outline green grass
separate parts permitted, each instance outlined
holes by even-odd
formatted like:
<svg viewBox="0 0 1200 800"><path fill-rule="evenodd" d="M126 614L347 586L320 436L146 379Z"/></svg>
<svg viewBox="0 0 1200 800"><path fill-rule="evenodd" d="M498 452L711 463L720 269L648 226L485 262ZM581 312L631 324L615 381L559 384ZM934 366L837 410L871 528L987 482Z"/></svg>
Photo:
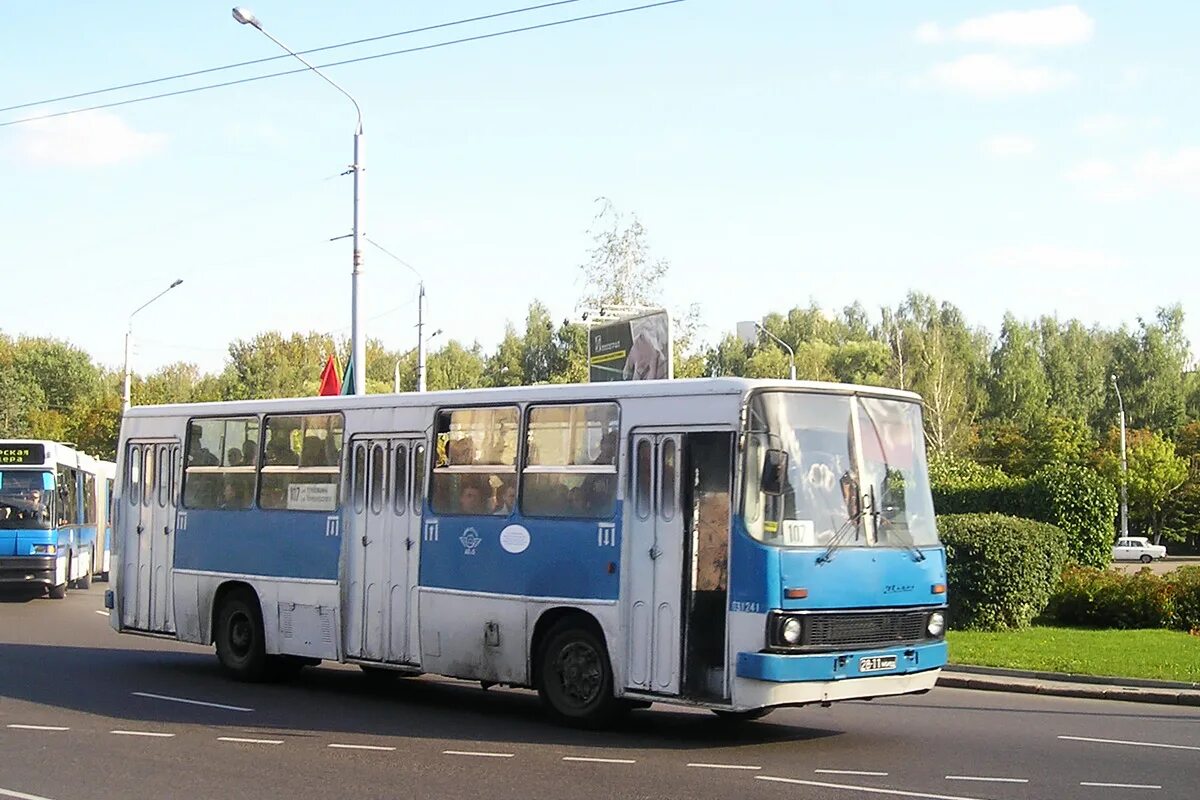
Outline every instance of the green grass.
<svg viewBox="0 0 1200 800"><path fill-rule="evenodd" d="M950 631L947 635L951 663L1027 670L1193 682L1200 682L1200 637L1181 632L1157 629L1137 630L1103 630L1040 626L1024 630L999 632Z"/></svg>

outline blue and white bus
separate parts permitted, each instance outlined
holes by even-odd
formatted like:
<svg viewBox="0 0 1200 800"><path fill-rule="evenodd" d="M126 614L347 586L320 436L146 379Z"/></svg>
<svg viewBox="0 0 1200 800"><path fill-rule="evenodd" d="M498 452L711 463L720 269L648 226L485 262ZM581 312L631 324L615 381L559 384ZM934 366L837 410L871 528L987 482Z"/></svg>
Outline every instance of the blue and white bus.
<svg viewBox="0 0 1200 800"><path fill-rule="evenodd" d="M580 723L601 722L621 710L660 701L706 707L728 717L756 717L776 707L928 691L945 662L945 555L937 537L925 459L920 400L910 393L860 386L720 378L135 407L123 419L118 460L116 583L108 598L115 630L214 645L221 665L239 679L260 680L324 660L355 663L374 678L426 673L537 690L554 715Z"/></svg>
<svg viewBox="0 0 1200 800"><path fill-rule="evenodd" d="M109 513L117 465L88 455L67 444L38 440L0 440L0 586L24 585L48 592L51 598L62 599L70 587L87 589L94 576L107 580L109 568Z"/></svg>

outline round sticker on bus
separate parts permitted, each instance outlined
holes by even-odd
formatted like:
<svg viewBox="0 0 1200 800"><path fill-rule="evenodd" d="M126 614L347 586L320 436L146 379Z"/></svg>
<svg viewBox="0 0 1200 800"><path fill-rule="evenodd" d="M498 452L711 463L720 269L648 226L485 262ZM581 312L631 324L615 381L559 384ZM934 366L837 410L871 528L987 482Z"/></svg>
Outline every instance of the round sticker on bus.
<svg viewBox="0 0 1200 800"><path fill-rule="evenodd" d="M500 543L502 548L509 553L518 554L526 550L530 543L530 535L528 530L524 526L517 524L513 524L504 528L500 534Z"/></svg>

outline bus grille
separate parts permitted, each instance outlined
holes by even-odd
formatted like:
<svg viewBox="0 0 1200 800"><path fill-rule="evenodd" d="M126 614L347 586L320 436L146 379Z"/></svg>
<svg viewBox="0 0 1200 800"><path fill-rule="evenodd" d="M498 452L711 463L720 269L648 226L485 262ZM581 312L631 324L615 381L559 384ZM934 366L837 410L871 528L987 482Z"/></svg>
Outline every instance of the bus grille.
<svg viewBox="0 0 1200 800"><path fill-rule="evenodd" d="M900 611L894 612L847 614L819 614L805 617L803 646L836 648L893 644L920 640L925 637L928 611Z"/></svg>

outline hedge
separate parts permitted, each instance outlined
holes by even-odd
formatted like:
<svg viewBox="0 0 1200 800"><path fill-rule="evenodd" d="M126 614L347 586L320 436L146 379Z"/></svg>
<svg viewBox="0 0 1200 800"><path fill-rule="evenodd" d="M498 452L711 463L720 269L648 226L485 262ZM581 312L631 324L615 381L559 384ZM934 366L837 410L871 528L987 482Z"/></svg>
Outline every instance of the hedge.
<svg viewBox="0 0 1200 800"><path fill-rule="evenodd" d="M1111 628L1173 628L1200 633L1200 567L1183 567L1165 576L1158 576L1145 569L1135 574L1090 568L1074 567L1066 570L1058 587L1052 595L1047 614L1066 624Z"/></svg>
<svg viewBox="0 0 1200 800"><path fill-rule="evenodd" d="M1027 479L1014 478L993 467L987 467L958 459L940 459L929 468L935 507L940 514L999 513L1053 524L1066 532L1070 559L1083 566L1104 567L1110 563L1115 519L1118 507L1116 493L1112 486L1096 472L1085 467L1065 465L1049 465Z"/></svg>
<svg viewBox="0 0 1200 800"><path fill-rule="evenodd" d="M1045 608L1067 560L1067 535L1051 524L997 514L939 515L937 522L941 539L946 548L950 625L957 629L992 630L1027 627Z"/></svg>

